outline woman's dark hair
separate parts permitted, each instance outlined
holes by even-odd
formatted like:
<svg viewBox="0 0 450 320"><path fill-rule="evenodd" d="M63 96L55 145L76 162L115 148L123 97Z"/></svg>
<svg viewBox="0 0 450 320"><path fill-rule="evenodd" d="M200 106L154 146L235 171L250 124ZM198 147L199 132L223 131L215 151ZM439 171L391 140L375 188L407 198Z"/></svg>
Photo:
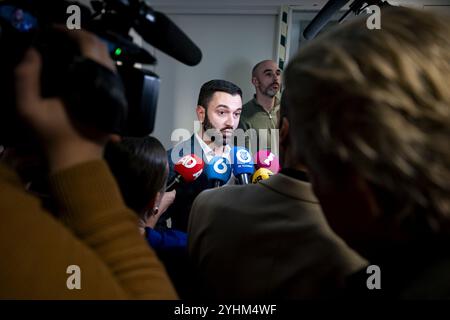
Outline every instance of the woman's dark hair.
<svg viewBox="0 0 450 320"><path fill-rule="evenodd" d="M168 174L168 163L166 151L160 142L156 138L147 136L143 138L125 138L119 143L110 143L106 146L105 155L105 159L117 181L123 197L127 206L139 214L146 208L150 200L155 198L158 192L162 191L165 187Z"/></svg>

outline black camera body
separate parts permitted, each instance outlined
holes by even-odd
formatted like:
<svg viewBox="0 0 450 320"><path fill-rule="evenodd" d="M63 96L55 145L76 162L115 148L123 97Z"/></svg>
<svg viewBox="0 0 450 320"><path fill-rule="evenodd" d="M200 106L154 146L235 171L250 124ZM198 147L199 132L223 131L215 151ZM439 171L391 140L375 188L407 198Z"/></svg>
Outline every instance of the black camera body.
<svg viewBox="0 0 450 320"><path fill-rule="evenodd" d="M0 145L18 145L30 140L30 134L20 121L15 113L15 90L13 82L14 69L22 59L25 52L29 47L36 47L41 54L43 63L42 74L42 96L47 97L60 97L65 103L69 115L74 122L86 126L92 126L105 132L116 133L125 136L144 136L153 132L160 81L157 75L149 71L135 67L135 63L144 64L155 64L156 60L150 53L133 43L129 33L132 27L138 32L144 40L186 64L194 65L201 61L201 52L180 29L161 13L154 11L142 0L108 0L91 2L94 12L82 4L72 1L22 0L0 2L0 83L2 104L0 108ZM81 27L95 34L106 43L112 58L118 62L117 68L119 76L103 66L81 56L79 49L65 33L54 28L55 24L66 25L69 15L67 9L75 4L81 11Z"/></svg>

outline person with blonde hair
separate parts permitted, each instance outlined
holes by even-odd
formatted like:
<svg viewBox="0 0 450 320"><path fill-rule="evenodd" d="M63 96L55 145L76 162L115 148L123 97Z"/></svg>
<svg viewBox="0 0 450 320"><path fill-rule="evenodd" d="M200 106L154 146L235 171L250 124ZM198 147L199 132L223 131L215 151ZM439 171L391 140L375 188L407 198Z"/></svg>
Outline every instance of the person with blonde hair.
<svg viewBox="0 0 450 320"><path fill-rule="evenodd" d="M449 18L428 12L405 8L390 8L381 11L381 30L367 30L364 19L350 22L325 33L304 47L290 62L285 72L286 102L294 155L307 166L316 195L331 226L347 243L380 268L379 280L374 290L369 290L367 284L369 276L365 269L348 279L349 292L364 296L408 298L435 298L450 297L449 217L450 213L450 89L450 29Z"/></svg>

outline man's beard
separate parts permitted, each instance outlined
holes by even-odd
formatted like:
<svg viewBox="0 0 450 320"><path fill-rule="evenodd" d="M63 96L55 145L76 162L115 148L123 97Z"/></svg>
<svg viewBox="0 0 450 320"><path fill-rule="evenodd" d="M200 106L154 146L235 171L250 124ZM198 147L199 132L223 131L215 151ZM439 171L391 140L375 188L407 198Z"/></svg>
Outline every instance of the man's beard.
<svg viewBox="0 0 450 320"><path fill-rule="evenodd" d="M278 93L279 89L277 90L273 88L273 85L278 83L275 82L271 84L262 92L266 95L272 98Z"/></svg>
<svg viewBox="0 0 450 320"><path fill-rule="evenodd" d="M206 139L210 140L216 144L217 145L221 145L226 146L229 142L228 140L232 138L230 137L229 139L226 135L222 134L220 130L214 127L210 121L208 116L206 112L205 117L202 128L203 128L203 132L204 136L206 134ZM214 135L212 136L207 135L207 130L213 130L218 133L221 133L222 137L222 141L214 141L216 140ZM229 127L227 127L223 129L229 129L233 130L233 128Z"/></svg>

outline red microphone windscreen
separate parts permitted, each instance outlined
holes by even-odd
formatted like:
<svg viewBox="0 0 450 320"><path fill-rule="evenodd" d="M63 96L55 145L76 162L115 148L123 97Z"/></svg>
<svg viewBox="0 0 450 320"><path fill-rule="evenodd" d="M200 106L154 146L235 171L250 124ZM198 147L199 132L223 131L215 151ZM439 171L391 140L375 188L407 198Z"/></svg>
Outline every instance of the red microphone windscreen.
<svg viewBox="0 0 450 320"><path fill-rule="evenodd" d="M194 154L190 154L182 158L175 164L174 169L178 174L182 176L183 180L186 182L191 182L195 180L203 173L204 163L201 158L200 158Z"/></svg>
<svg viewBox="0 0 450 320"><path fill-rule="evenodd" d="M254 154L254 161L257 168L265 168L269 170L275 174L279 172L280 168L279 158L274 154L268 150L261 150Z"/></svg>

